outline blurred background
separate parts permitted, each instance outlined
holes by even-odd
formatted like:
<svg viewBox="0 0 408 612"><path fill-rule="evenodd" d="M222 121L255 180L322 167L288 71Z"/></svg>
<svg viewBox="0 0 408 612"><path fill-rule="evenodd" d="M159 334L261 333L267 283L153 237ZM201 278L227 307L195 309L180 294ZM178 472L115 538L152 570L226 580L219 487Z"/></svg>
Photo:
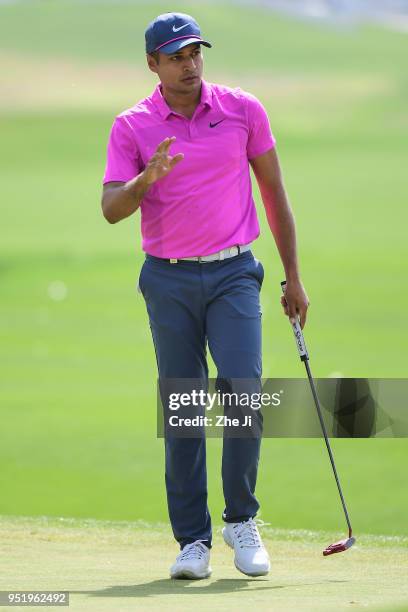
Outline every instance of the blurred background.
<svg viewBox="0 0 408 612"><path fill-rule="evenodd" d="M135 288L142 262L139 213L113 227L101 215L100 200L108 135L115 115L152 92L156 78L145 66L144 29L161 12L180 11L194 15L213 48L204 50L206 80L244 88L259 97L268 111L297 224L301 271L311 304L306 334L314 376L407 377L405 314L408 306L406 229L408 106L408 1L370 2L361 0L241 2L175 2L31 0L15 1L0 1L0 219L1 365L0 412L0 514L167 521L164 481L163 441L156 439L156 364L144 301ZM262 504L261 518L275 527L338 530L344 522L325 447L322 440L264 439L257 494ZM406 473L408 444L404 439L332 440L355 533L408 534ZM255 182L254 190L262 231L253 251L266 267L262 292L264 377L304 377L290 329L279 304L282 269ZM221 522L220 440L208 440L209 502L215 524Z"/></svg>

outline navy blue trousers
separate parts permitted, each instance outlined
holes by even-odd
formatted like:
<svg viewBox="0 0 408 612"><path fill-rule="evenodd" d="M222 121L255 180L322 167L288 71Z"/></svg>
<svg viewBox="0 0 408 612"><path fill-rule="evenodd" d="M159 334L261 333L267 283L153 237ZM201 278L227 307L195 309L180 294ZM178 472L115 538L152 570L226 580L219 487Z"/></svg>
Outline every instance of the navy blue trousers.
<svg viewBox="0 0 408 612"><path fill-rule="evenodd" d="M262 264L254 257L250 250L226 260L205 263L180 261L176 264L147 254L139 276L139 286L145 300L156 356L159 378L192 378L202 380L204 386L208 377L207 344L217 370L217 380L236 378L254 379L259 393L262 370L261 345L261 320L260 293L264 275ZM206 438L180 438L165 436L165 478L169 515L175 539L183 546L198 539L204 540L211 547L211 519L207 503ZM238 522L255 516L259 508L255 493L261 438L223 438L222 475L225 508L222 519L227 522Z"/></svg>

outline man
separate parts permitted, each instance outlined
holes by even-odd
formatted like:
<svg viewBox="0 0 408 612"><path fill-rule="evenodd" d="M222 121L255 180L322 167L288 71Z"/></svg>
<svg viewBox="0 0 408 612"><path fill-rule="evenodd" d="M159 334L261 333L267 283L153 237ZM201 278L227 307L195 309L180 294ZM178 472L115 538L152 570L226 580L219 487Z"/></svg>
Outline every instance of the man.
<svg viewBox="0 0 408 612"><path fill-rule="evenodd" d="M103 214L110 223L116 223L141 208L142 249L147 253L139 278L140 289L146 302L160 380L175 379L200 380L205 387L208 374L206 355L207 342L217 370L218 380L249 379L259 382L261 375L261 314L259 296L264 274L261 263L251 254L250 245L260 233L251 187L249 162L259 185L269 224L278 248L286 274L287 288L282 303L286 316L300 317L301 327L305 325L308 300L299 277L293 216L283 186L275 144L264 107L254 96L239 89L209 83L202 79L203 65L202 46L211 47L201 36L199 25L191 16L179 13L165 13L150 23L145 33L148 68L161 80L153 94L117 116L110 134L102 200ZM174 535L182 549L170 571L171 578L204 578L210 576L211 521L207 503L205 437L179 438L165 435L166 486L169 514ZM269 558L254 520L259 508L255 493L260 444L260 438L225 438L223 442L222 474L225 503L223 535L226 543L234 549L236 568L250 576L266 575L270 568Z"/></svg>

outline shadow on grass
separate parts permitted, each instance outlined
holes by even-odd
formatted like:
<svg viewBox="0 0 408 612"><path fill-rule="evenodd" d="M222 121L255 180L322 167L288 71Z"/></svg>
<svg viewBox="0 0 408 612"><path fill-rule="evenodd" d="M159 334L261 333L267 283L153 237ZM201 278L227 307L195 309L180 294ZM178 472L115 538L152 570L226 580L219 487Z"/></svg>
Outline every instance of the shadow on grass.
<svg viewBox="0 0 408 612"><path fill-rule="evenodd" d="M181 594L194 595L202 593L211 594L217 594L248 591L254 591L290 588L295 588L320 584L324 584L328 582L343 583L350 581L345 580L328 580L312 583L300 583L285 585L277 585L271 584L269 579L261 578L243 579L221 579L214 581L206 582L194 580L179 580L161 579L134 585L118 585L99 590L85 591L70 591L70 594L77 594L88 595L94 597L149 597L158 595L177 594Z"/></svg>

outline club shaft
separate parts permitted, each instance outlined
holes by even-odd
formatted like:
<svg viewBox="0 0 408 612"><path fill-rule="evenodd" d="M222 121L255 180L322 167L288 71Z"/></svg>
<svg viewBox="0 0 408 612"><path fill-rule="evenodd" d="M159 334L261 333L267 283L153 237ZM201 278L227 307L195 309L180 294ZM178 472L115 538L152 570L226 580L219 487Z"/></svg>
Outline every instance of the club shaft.
<svg viewBox="0 0 408 612"><path fill-rule="evenodd" d="M315 386L313 378L311 372L308 359L304 361L304 362L309 380L318 415L320 422L331 464L339 493L345 516L349 530L349 538L352 534L352 529L347 509L341 487L335 464L326 429L322 415L321 409Z"/></svg>

